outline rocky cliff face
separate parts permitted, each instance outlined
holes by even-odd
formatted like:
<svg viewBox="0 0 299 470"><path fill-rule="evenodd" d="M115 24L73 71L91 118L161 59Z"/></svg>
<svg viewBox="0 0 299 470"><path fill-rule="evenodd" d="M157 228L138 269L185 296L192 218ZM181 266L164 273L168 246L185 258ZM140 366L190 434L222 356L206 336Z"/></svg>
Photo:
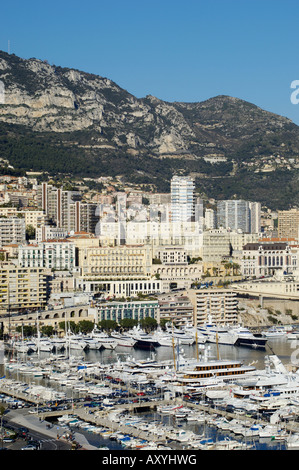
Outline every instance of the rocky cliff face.
<svg viewBox="0 0 299 470"><path fill-rule="evenodd" d="M0 105L0 120L7 123L24 125L38 132L53 132L58 133L90 130L94 130L94 137L90 145L94 147L104 147L108 145L117 148L127 148L137 151L144 149L157 155L189 155L193 156L212 155L227 155L235 150L244 142L261 137L261 132L270 136L284 131L296 136L296 144L298 140L298 128L287 119L262 110L256 106L236 98L221 96L199 103L167 103L152 96L138 99L108 79L76 70L52 66L45 62L35 59L26 60L0 51L0 79L5 85L5 104Z"/></svg>
<svg viewBox="0 0 299 470"><path fill-rule="evenodd" d="M133 149L147 147L158 153L165 153L186 150L186 144L185 140L195 136L192 130L180 112L173 106L153 97L148 97L144 100L136 98L132 95L119 87L109 79L74 70L53 66L36 59L24 60L14 56L10 56L2 52L0 56L0 78L5 87L5 104L0 106L0 119L7 123L24 125L41 132L71 132L89 129L95 130L96 144L110 144L120 147L126 146Z"/></svg>

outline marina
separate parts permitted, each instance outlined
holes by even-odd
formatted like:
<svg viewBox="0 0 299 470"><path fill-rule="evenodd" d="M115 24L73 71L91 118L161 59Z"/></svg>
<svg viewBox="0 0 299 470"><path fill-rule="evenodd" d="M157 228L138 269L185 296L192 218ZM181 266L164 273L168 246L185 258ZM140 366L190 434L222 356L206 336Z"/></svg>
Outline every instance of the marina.
<svg viewBox="0 0 299 470"><path fill-rule="evenodd" d="M152 350L118 345L111 349L72 349L69 356L44 350L7 356L5 377L0 380L1 400L14 409L21 407L24 402L29 403L35 414L50 422L56 422L62 430L78 429L94 447L132 449L164 448L205 450L210 449L292 449L298 445L299 425L297 418L299 410L299 375L289 368L294 345L285 334L269 340L269 351L211 342L181 346L177 344L174 348L160 346ZM55 408L55 403L59 403L59 409Z"/></svg>
<svg viewBox="0 0 299 470"><path fill-rule="evenodd" d="M5 4L0 58L0 450L126 450L126 456L100 459L100 465L170 464L195 463L183 458L145 461L129 451L159 451L180 457L204 450L299 450L299 116L299 80L294 74L296 2L244 2L162 2L117 2L58 3L56 10L44 2L27 2L25 9Z"/></svg>

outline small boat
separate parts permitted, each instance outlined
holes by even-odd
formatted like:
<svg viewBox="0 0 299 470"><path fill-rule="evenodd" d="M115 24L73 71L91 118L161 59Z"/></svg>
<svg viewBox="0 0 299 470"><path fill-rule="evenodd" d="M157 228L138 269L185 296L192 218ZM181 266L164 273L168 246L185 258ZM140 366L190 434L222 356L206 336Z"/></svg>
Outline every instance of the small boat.
<svg viewBox="0 0 299 470"><path fill-rule="evenodd" d="M270 438L274 440L279 440L284 439L287 437L287 433L277 425L270 425L272 424L264 426L260 431L259 434L260 439L261 438Z"/></svg>
<svg viewBox="0 0 299 470"><path fill-rule="evenodd" d="M286 330L282 327L283 328L273 326L266 330L264 330L260 333L267 338L274 338L281 337L286 335Z"/></svg>
<svg viewBox="0 0 299 470"><path fill-rule="evenodd" d="M183 406L181 405L164 405L166 406L161 406L157 407L157 411L162 414L173 414L183 408Z"/></svg>

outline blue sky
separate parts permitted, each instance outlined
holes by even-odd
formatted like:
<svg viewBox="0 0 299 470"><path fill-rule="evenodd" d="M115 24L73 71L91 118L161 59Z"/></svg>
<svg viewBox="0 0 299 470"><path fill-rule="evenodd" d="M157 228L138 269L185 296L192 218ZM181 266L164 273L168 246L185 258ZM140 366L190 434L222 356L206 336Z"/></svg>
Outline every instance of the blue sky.
<svg viewBox="0 0 299 470"><path fill-rule="evenodd" d="M10 40L10 52L24 58L34 57L48 60L50 64L72 67L109 78L139 98L150 94L167 101L179 101L196 102L221 94L233 96L249 101L265 109L288 117L299 125L299 106L291 103L291 82L299 79L299 22L299 0L114 0L56 1L16 0L2 3L0 11L0 49L7 51Z"/></svg>

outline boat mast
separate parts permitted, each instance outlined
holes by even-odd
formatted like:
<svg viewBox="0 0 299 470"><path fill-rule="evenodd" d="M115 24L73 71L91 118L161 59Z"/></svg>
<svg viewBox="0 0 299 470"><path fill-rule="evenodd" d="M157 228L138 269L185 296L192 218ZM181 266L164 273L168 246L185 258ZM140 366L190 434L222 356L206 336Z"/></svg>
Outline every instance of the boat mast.
<svg viewBox="0 0 299 470"><path fill-rule="evenodd" d="M175 372L176 370L176 364L175 349L174 335L173 326L173 319L172 322L172 341L173 353L174 367Z"/></svg>
<svg viewBox="0 0 299 470"><path fill-rule="evenodd" d="M39 320L39 311L37 311L37 339L38 356L39 359L40 357L40 337Z"/></svg>
<svg viewBox="0 0 299 470"><path fill-rule="evenodd" d="M217 359L218 361L220 357L219 353L219 349L218 336L218 331L216 331L216 340L217 354Z"/></svg>

